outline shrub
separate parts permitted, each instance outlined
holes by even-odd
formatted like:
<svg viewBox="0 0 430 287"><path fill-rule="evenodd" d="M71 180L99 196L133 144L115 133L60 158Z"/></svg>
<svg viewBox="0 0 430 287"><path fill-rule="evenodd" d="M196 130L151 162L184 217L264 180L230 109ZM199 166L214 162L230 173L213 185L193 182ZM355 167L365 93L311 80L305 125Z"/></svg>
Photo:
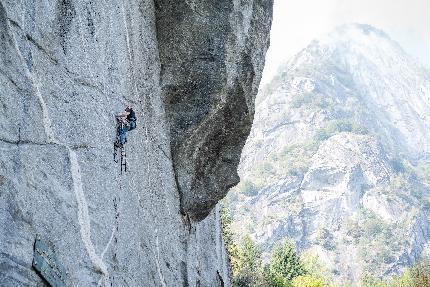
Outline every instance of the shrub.
<svg viewBox="0 0 430 287"><path fill-rule="evenodd" d="M363 126L362 126L356 122L349 120L341 119L337 119L339 120L332 120L327 122L323 128L322 128L318 131L317 132L315 136L317 140L322 141L327 139L334 135L339 133L342 132L349 132L357 134L367 134L369 133L368 129Z"/></svg>
<svg viewBox="0 0 430 287"><path fill-rule="evenodd" d="M370 275L365 275L361 281L360 287L390 287L388 284L380 279L374 277Z"/></svg>
<svg viewBox="0 0 430 287"><path fill-rule="evenodd" d="M242 180L238 186L238 188L239 192L247 196L254 196L258 194L258 191L259 189L256 184L255 185L252 181L246 180L243 181Z"/></svg>
<svg viewBox="0 0 430 287"><path fill-rule="evenodd" d="M361 287L430 287L430 264L428 260L418 262L411 267L405 270L401 276L396 276L390 279L384 280L368 275L364 276L361 282Z"/></svg>
<svg viewBox="0 0 430 287"><path fill-rule="evenodd" d="M249 235L245 235L240 241L237 245L237 251L235 260L235 264L233 270L233 286L241 287L252 286L262 286L264 278L262 262L262 252L260 248L255 244Z"/></svg>
<svg viewBox="0 0 430 287"><path fill-rule="evenodd" d="M410 276L412 279L412 283L414 287L426 287L430 286L430 262L427 260L423 261L421 261L414 265L410 270Z"/></svg>
<svg viewBox="0 0 430 287"><path fill-rule="evenodd" d="M268 178L272 176L276 171L273 167L273 163L270 159L266 159L266 160L256 165L253 170L252 175L253 181L258 184L261 185L265 184Z"/></svg>
<svg viewBox="0 0 430 287"><path fill-rule="evenodd" d="M221 209L220 213L221 223L221 230L222 232L225 245L229 254L232 254L233 249L235 248L233 238L233 233L231 229L231 225L233 220L230 211L226 206L222 206Z"/></svg>
<svg viewBox="0 0 430 287"><path fill-rule="evenodd" d="M312 101L312 96L314 95L307 93L300 93L293 98L291 102L291 106L294 108L300 108L301 106L310 104Z"/></svg>
<svg viewBox="0 0 430 287"><path fill-rule="evenodd" d="M413 187L411 183L409 182L409 178L407 174L402 174L395 176L390 179L390 189L393 191L409 191L413 189Z"/></svg>
<svg viewBox="0 0 430 287"><path fill-rule="evenodd" d="M409 269L406 269L401 276L396 276L391 279L389 286L392 287L414 287L414 283Z"/></svg>
<svg viewBox="0 0 430 287"><path fill-rule="evenodd" d="M318 148L319 143L314 141L308 141L310 142L305 142L299 145L293 145L286 147L280 151L270 154L265 160L254 167L252 173L253 182L255 186L261 186L270 183L270 179L276 179L283 178L287 175L292 176L301 176L306 172L309 167L311 158ZM245 189L241 186L241 190Z"/></svg>
<svg viewBox="0 0 430 287"><path fill-rule="evenodd" d="M360 222L361 232L362 236L358 240L358 254L360 258L364 263L363 270L370 275L382 275L384 271L384 264L390 264L394 259L393 254L397 252L399 243L403 239L398 235L403 234L401 227L394 224L387 223L372 211L362 210L360 216L361 217Z"/></svg>
<svg viewBox="0 0 430 287"><path fill-rule="evenodd" d="M332 251L336 249L336 246L333 241L334 239L333 235L330 233L328 229L324 228L318 234L319 243L323 248L327 250Z"/></svg>
<svg viewBox="0 0 430 287"><path fill-rule="evenodd" d="M292 286L295 287L322 287L326 286L321 279L307 275L303 276L303 275L295 277L292 281Z"/></svg>
<svg viewBox="0 0 430 287"><path fill-rule="evenodd" d="M315 277L320 278L328 277L328 273L329 273L326 267L320 262L319 257L315 254L309 250L304 252L303 252L300 257L303 265L308 274L309 274Z"/></svg>
<svg viewBox="0 0 430 287"><path fill-rule="evenodd" d="M416 166L415 170L415 174L416 173L419 179L426 181L430 181L430 163L420 163Z"/></svg>
<svg viewBox="0 0 430 287"><path fill-rule="evenodd" d="M272 253L272 257L269 266L269 272L274 281L279 283L291 281L294 278L301 275L304 275L306 272L302 263L299 257L296 252L295 247L290 241L286 240L281 243L279 243L273 248ZM286 286L284 285L275 285L278 286Z"/></svg>

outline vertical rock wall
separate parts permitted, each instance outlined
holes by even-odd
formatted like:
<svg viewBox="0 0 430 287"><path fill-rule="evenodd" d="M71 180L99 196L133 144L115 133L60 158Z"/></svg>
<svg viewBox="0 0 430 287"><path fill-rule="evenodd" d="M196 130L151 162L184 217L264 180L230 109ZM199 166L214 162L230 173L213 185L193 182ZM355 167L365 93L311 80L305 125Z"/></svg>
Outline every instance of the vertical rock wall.
<svg viewBox="0 0 430 287"><path fill-rule="evenodd" d="M253 112L253 101L262 68L271 16L271 1L218 1L215 6L189 1L101 1L53 0L47 1L0 1L0 280L2 286L40 286L44 283L31 266L34 240L37 234L54 244L58 260L67 268L67 286L229 286L228 264L222 241L217 210L212 208L225 192L225 187L235 183L235 169L242 145L249 130ZM138 127L128 137L127 150L129 172L119 176L119 166L112 161L115 121L113 116L127 105L134 106L138 117ZM178 71L174 70L206 47L212 49L219 61L201 60ZM187 96L183 107L178 107L170 90L183 88L193 92L176 95ZM177 122L190 116L196 119L199 129L182 126ZM195 147L207 147L213 145L222 153L196 153ZM181 18L195 28L182 35L171 32L188 27ZM205 44L201 40L219 28L220 32ZM237 115L229 116L227 107L236 107ZM205 87L214 87L209 94ZM200 202L194 202L197 194Z"/></svg>

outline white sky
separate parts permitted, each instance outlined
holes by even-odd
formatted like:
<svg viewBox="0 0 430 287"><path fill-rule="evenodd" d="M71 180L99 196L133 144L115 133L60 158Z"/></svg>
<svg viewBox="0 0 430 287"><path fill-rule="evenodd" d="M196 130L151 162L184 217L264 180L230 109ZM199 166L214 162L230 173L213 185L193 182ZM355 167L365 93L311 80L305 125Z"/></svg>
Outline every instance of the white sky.
<svg viewBox="0 0 430 287"><path fill-rule="evenodd" d="M369 24L385 31L411 55L418 59L425 66L430 67L430 0L275 0L273 20L271 35L271 44L266 56L266 65L263 75L262 84L267 83L275 74L279 65L304 48L314 39L331 31L337 26L346 23L356 23Z"/></svg>

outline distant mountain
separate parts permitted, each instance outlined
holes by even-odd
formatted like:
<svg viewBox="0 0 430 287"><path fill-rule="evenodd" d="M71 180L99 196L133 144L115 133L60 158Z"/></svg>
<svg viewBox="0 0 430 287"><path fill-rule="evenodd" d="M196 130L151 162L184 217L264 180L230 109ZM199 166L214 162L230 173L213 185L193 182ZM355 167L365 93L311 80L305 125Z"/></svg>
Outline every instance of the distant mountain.
<svg viewBox="0 0 430 287"><path fill-rule="evenodd" d="M422 256L430 256L430 73L404 52L401 47L383 32L368 25L351 24L340 27L330 34L313 42L281 68L272 82L262 89L257 97L254 123L242 155L240 169L241 183L230 191L227 201L234 217L234 229L238 235L248 233L268 252L276 242L286 237L294 239L299 249L317 254L338 282L357 282L366 272L381 277L395 275Z"/></svg>

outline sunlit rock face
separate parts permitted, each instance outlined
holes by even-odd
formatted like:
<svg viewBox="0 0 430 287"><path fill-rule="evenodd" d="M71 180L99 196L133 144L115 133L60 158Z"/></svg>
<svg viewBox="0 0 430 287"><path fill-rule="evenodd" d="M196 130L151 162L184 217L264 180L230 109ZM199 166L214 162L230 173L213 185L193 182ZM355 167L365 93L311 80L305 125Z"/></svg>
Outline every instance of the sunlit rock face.
<svg viewBox="0 0 430 287"><path fill-rule="evenodd" d="M55 1L0 1L0 278L1 286L43 286L42 278L32 269L33 245L37 234L53 244L56 258L67 270L66 286L230 286L228 263L222 240L216 203L237 180L235 173L240 153L252 121L253 105L267 47L272 5L271 1L211 1L195 3L191 1L93 1L61 0ZM137 129L129 133L126 147L128 171L120 176L120 165L113 162L113 143L115 136L115 114L123 110L125 105L131 105L138 115Z"/></svg>
<svg viewBox="0 0 430 287"><path fill-rule="evenodd" d="M421 256L429 256L430 228L429 188L430 184L429 162L430 142L430 73L404 53L400 47L383 32L367 25L345 25L326 36L313 42L281 68L271 83L261 90L256 99L255 121L243 152L239 171L241 182L228 197L235 221L235 228L240 234L249 233L269 252L274 243L286 237L294 239L300 251L317 255L327 268L327 275L342 283L359 281L363 274L368 273L382 277L398 274Z"/></svg>

